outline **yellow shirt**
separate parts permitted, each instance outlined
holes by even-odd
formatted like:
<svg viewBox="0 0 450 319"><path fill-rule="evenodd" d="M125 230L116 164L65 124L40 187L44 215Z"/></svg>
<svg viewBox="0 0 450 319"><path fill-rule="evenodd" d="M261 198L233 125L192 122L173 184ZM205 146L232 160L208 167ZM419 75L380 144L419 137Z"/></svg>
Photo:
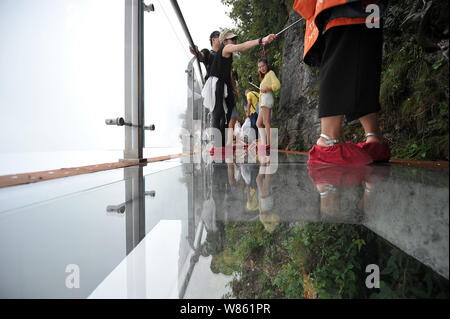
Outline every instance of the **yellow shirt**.
<svg viewBox="0 0 450 319"><path fill-rule="evenodd" d="M280 88L280 82L273 71L269 71L264 77L263 81L260 84L260 89L264 87L271 87L272 91L273 92L278 91Z"/></svg>
<svg viewBox="0 0 450 319"><path fill-rule="evenodd" d="M247 101L251 101L250 115L256 112L256 109L259 97L259 94L253 91L252 91L247 94Z"/></svg>

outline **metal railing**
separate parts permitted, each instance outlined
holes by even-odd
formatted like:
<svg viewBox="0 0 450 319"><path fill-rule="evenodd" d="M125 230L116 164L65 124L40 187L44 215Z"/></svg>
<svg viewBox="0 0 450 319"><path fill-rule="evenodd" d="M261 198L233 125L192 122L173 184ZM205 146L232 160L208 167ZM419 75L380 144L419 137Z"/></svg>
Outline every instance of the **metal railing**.
<svg viewBox="0 0 450 319"><path fill-rule="evenodd" d="M188 41L190 45L194 50L195 46L195 45L184 18L179 6L176 0L171 0L171 3L177 16L183 30ZM197 63L199 70L202 84L204 84L204 78L201 69L200 63L197 54Z"/></svg>

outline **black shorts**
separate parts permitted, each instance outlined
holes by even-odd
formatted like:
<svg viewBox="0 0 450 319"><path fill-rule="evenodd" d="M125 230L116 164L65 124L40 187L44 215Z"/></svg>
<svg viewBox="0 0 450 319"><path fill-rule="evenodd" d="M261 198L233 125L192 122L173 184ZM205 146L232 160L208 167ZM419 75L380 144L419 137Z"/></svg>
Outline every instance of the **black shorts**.
<svg viewBox="0 0 450 319"><path fill-rule="evenodd" d="M371 113L376 113L381 109L379 101L382 54L382 28L376 28L368 29L365 24L352 25L333 27L326 31L322 40L323 52L320 68L320 86L319 109L319 118L344 114L349 122Z"/></svg>

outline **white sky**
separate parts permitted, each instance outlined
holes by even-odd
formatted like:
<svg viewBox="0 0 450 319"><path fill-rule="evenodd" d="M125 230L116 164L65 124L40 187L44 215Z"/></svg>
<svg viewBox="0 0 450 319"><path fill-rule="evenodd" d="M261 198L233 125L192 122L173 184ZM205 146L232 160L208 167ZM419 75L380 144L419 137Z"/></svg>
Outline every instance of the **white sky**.
<svg viewBox="0 0 450 319"><path fill-rule="evenodd" d="M104 119L123 116L123 62L124 0L0 0L0 107L2 123L0 127L0 153L48 151L123 149L124 128L104 125ZM172 129L181 126L177 116L185 110L187 94L185 69L191 56L188 52L188 43L175 16L169 0L145 0L155 5L155 12L145 14L145 124L156 124L156 132L146 132L146 146L174 146L178 141L178 131ZM233 24L225 13L228 9L223 6L219 0L178 0L194 40L200 49L209 46L209 33L221 27L229 27ZM165 13L169 16L171 24L167 21ZM176 37L173 28L179 33Z"/></svg>

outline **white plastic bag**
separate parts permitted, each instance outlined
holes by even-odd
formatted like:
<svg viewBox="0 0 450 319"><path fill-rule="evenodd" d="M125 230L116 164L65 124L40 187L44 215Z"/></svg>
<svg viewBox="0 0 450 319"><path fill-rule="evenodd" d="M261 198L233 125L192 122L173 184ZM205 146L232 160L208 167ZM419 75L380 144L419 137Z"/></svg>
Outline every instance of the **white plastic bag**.
<svg viewBox="0 0 450 319"><path fill-rule="evenodd" d="M250 119L251 118L247 117L243 125L242 126L242 130L241 130L243 134L242 133L242 137L245 131L246 132L250 127L251 129L251 124Z"/></svg>
<svg viewBox="0 0 450 319"><path fill-rule="evenodd" d="M217 77L213 76L209 77L204 86L202 90L203 104L206 108L210 110L210 112L213 112L215 105L215 98L216 86L218 81ZM223 105L225 113L227 113L228 109L225 102L225 97L226 99L228 95L227 86L228 85L224 84L224 96Z"/></svg>
<svg viewBox="0 0 450 319"><path fill-rule="evenodd" d="M235 125L234 126L234 133L233 131L234 136L238 137L239 136L241 135L241 126L239 122L240 121L236 121Z"/></svg>
<svg viewBox="0 0 450 319"><path fill-rule="evenodd" d="M250 144L254 141L256 137L256 133L255 133L253 128L251 127L251 123L250 118L247 118L242 126L241 133L241 137L243 140L244 136L247 136L248 138L248 144Z"/></svg>

